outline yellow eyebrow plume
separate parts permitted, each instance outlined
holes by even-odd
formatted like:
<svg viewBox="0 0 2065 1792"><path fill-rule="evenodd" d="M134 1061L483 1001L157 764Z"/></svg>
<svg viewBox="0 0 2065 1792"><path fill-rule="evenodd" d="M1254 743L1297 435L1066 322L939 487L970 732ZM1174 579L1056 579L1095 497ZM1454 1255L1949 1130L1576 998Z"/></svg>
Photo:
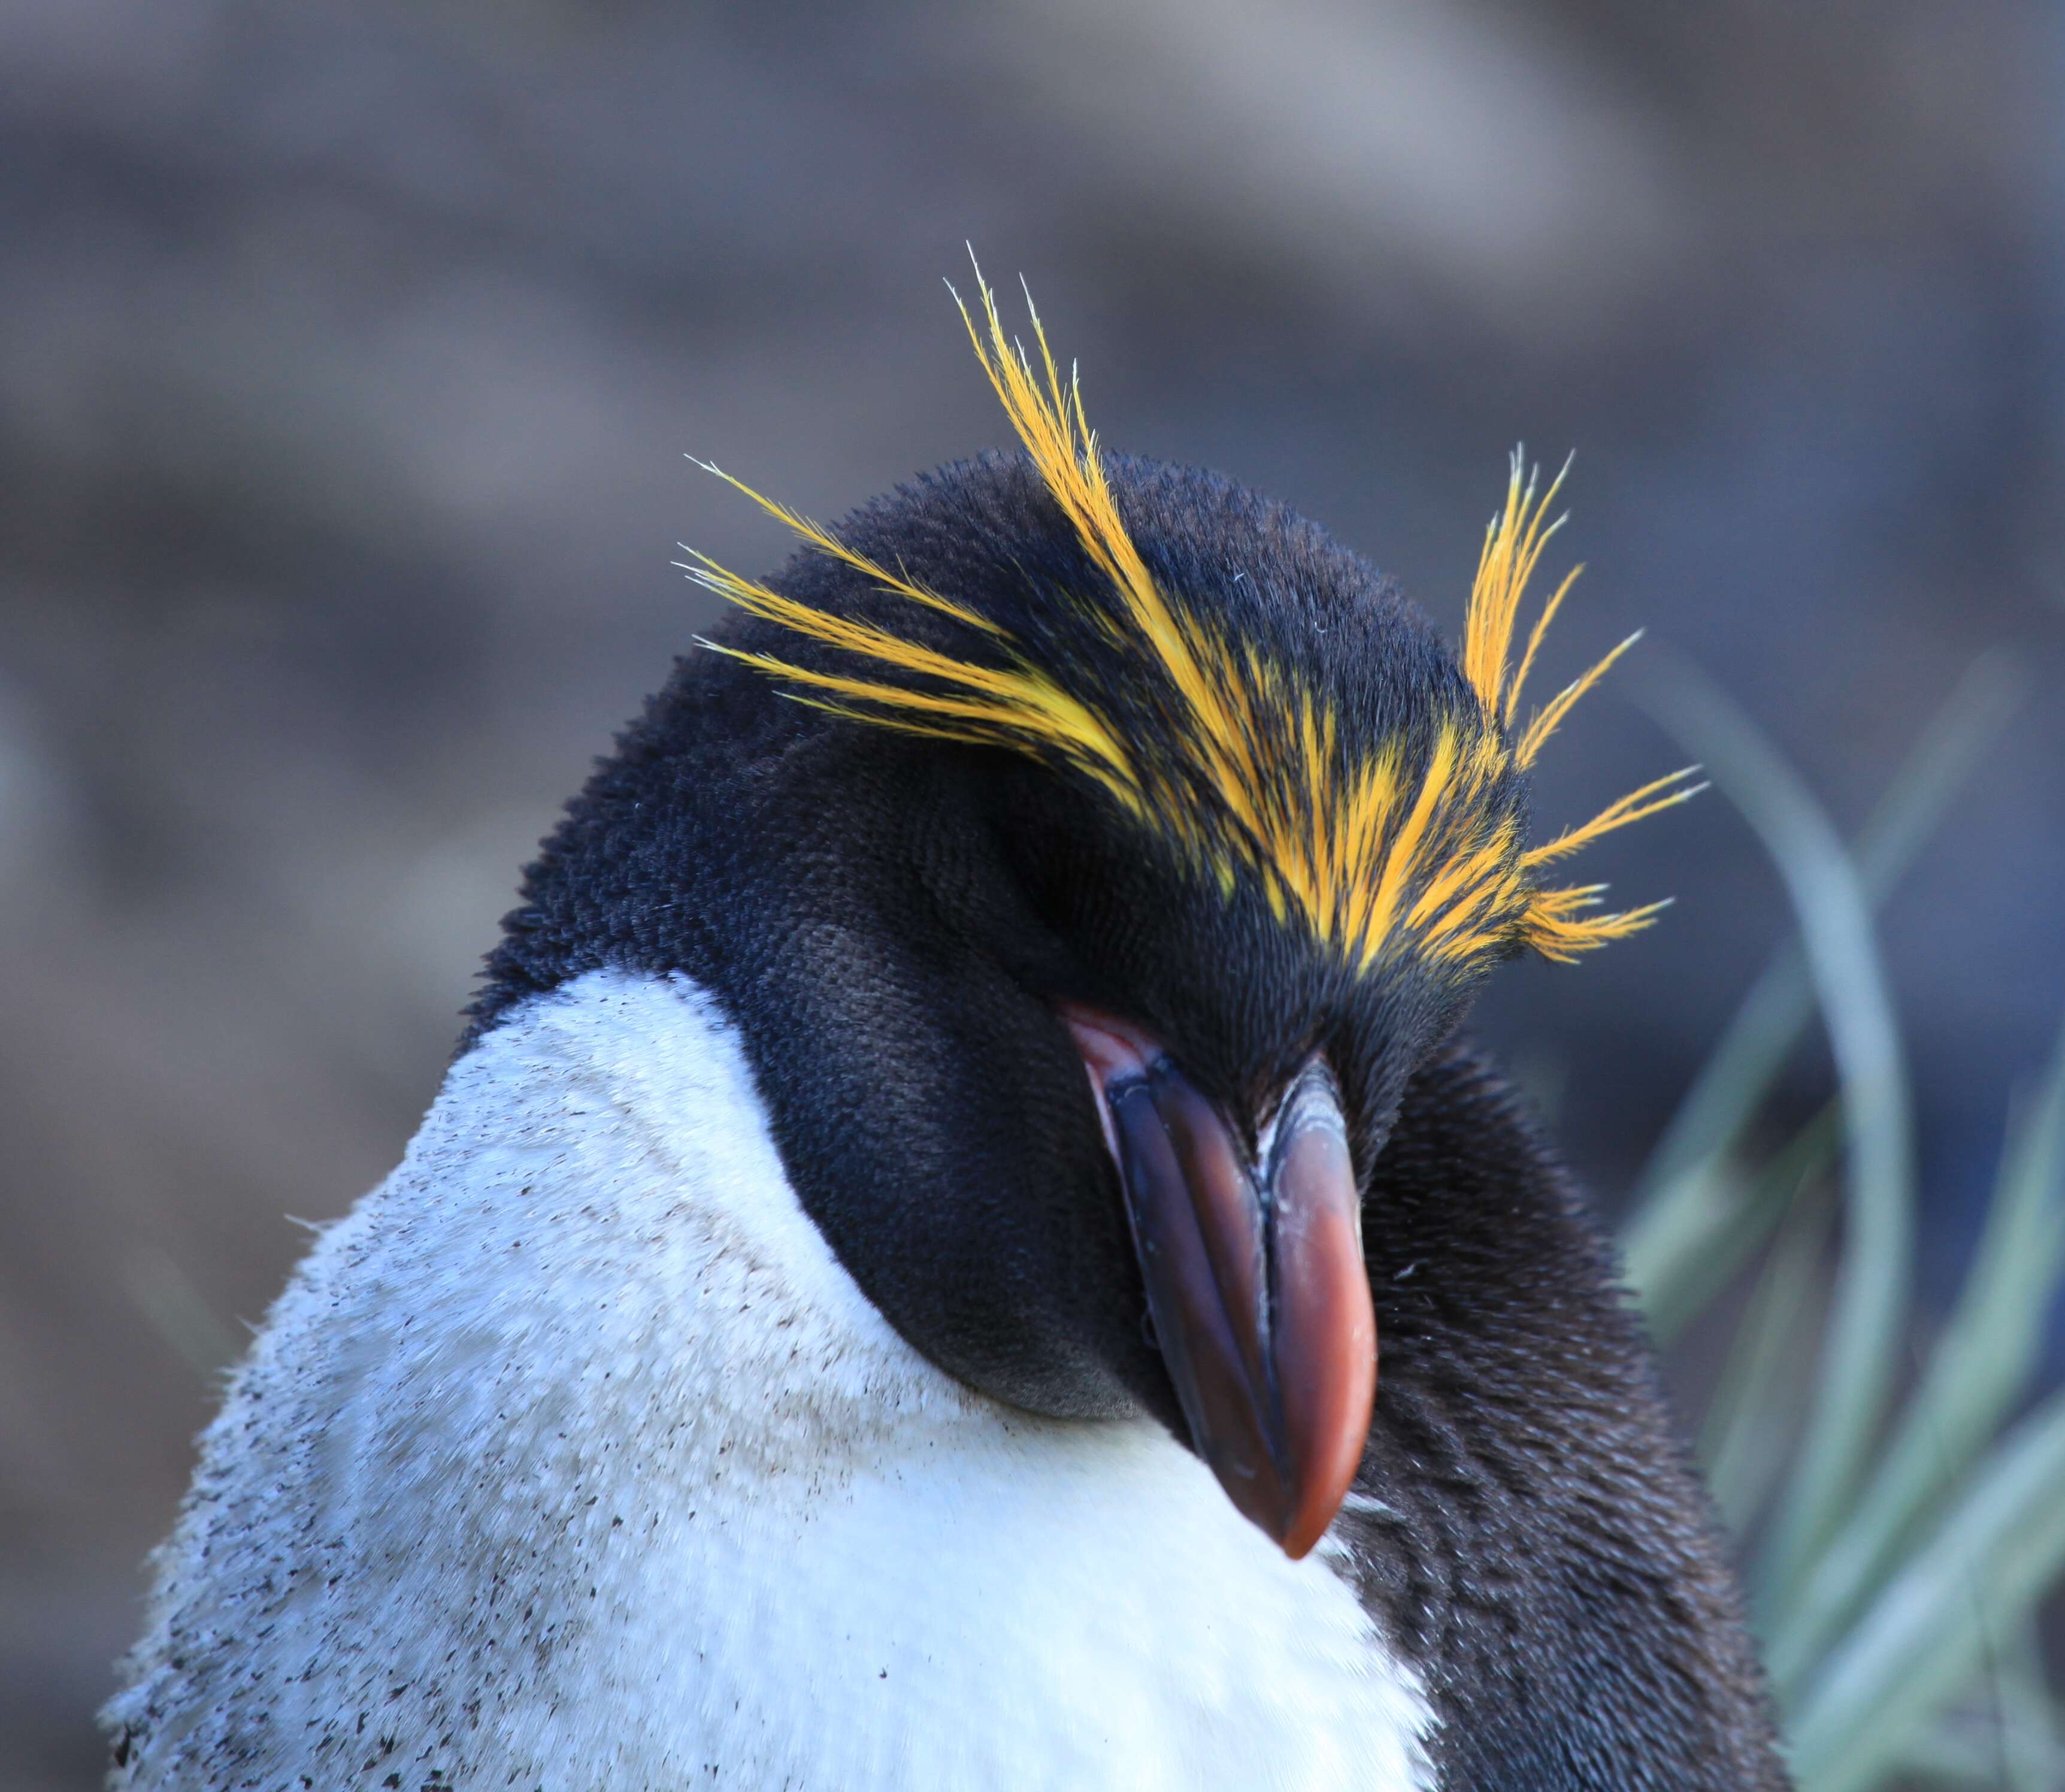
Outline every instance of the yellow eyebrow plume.
<svg viewBox="0 0 2065 1792"><path fill-rule="evenodd" d="M1032 353L1009 337L978 267L975 309L954 295L972 346L1041 482L1096 576L1097 589L1042 600L1061 606L1041 619L1041 654L964 595L940 592L704 462L814 549L907 607L908 625L824 610L686 548L688 576L742 609L831 653L802 658L704 641L782 683L794 698L863 723L1030 754L1082 775L1229 896L1244 872L1257 879L1275 917L1295 917L1359 973L1408 949L1429 961L1464 968L1522 944L1562 960L1646 926L1661 906L1599 914L1597 888L1538 888L1534 871L1691 794L1681 772L1650 784L1539 847L1522 847L1513 778L1629 644L1624 641L1517 730L1517 706L1547 628L1577 576L1574 570L1552 593L1511 666L1526 589L1561 520L1545 520L1562 475L1542 495L1515 453L1504 508L1489 528L1471 597L1461 658L1476 709L1437 713L1427 734L1356 739L1332 703L1259 642L1231 639L1220 622L1163 589L1126 527L1073 368L1064 380L1028 293Z"/></svg>
<svg viewBox="0 0 2065 1792"><path fill-rule="evenodd" d="M1549 539L1561 528L1566 517L1546 516L1570 470L1568 459L1545 491L1539 491L1539 470L1526 468L1523 450L1512 454L1505 504L1488 527L1466 613L1461 665L1486 724L1511 741L1522 690L1547 629L1583 568L1572 568L1550 596L1529 634L1517 669L1508 672L1521 604ZM1663 903L1619 913L1586 915L1582 911L1598 905L1602 886L1531 890L1518 925L1521 939L1551 959L1564 960L1649 925ZM1610 804L1590 820L1521 856L1527 870L1569 856L1599 837L1687 799L1706 787L1687 783L1698 770L1690 767L1669 775ZM1630 635L1561 691L1531 718L1510 748L1515 765L1526 770L1575 704L1640 637Z"/></svg>

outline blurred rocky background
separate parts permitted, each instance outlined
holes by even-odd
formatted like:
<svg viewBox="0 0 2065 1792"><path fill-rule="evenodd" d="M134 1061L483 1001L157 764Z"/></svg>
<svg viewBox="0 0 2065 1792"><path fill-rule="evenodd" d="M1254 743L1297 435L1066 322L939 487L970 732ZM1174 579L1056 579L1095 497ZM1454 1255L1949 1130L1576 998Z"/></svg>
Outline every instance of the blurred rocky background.
<svg viewBox="0 0 2065 1792"><path fill-rule="evenodd" d="M682 456L703 454L826 519L919 468L997 443L1001 424L942 287L973 241L1000 285L1024 271L1113 444L1219 468L1296 504L1394 572L1453 630L1512 443L1575 464L1562 553L1590 564L1550 649L1566 677L1638 623L1731 690L1852 826L1966 665L2000 649L2030 675L2019 720L1887 914L1884 934L1921 1092L1926 1289L1948 1286L1992 1169L2004 1106L2065 1009L2065 279L2061 14L2036 2L1653 5L1628 0L1039 0L721 6L639 0L6 0L0 27L0 1789L88 1787L99 1771L87 1717L135 1620L140 1558L168 1522L218 1371L320 1220L385 1173L434 1090L479 956L554 809L710 612L669 567L678 537L750 568L786 552L777 531ZM1508 972L1482 1023L1558 1114L1571 1154L1610 1207L1785 918L1776 880L1742 824L1713 794L1596 850L1619 896L1679 899L1662 927L1578 969ZM1546 756L1543 819L1574 819L1681 756L1639 710L1641 651Z"/></svg>

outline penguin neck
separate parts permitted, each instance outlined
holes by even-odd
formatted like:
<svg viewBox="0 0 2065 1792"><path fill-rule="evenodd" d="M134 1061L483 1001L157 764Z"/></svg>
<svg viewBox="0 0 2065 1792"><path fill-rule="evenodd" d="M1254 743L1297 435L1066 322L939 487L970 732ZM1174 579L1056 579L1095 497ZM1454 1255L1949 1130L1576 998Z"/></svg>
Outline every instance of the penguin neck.
<svg viewBox="0 0 2065 1792"><path fill-rule="evenodd" d="M615 1576L616 1621L588 1634L591 1677L612 1681L655 1648L697 1664L700 1759L738 1761L794 1750L800 1783L853 1786L1024 1780L1083 1786L1425 1786L1429 1709L1416 1672L1393 1655L1325 1551L1293 1563L1235 1512L1206 1468L1152 1420L1050 1420L1003 1406L950 1378L910 1347L864 1298L796 1200L772 1143L735 1030L687 979L601 971L522 1008L463 1058L386 1199L390 1207L430 1192L466 1241L418 1240L470 1281L493 1264L499 1333L527 1305L539 1360L501 1378L497 1412L535 1396L557 1412L556 1462L527 1480L538 1535L628 1534L641 1550ZM883 1704L896 1705L911 1756L884 1774L825 1753L880 1741ZM594 1703L591 1693L567 1687L568 1709Z"/></svg>

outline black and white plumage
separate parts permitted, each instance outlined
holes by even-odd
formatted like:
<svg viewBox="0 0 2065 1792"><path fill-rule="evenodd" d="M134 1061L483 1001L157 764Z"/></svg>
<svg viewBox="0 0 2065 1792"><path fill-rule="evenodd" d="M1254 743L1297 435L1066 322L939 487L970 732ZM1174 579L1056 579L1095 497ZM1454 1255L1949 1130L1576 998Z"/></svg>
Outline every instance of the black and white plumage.
<svg viewBox="0 0 2065 1792"><path fill-rule="evenodd" d="M1732 1584L1601 1237L1543 1140L1456 1031L1477 982L1516 949L1563 956L1635 927L1540 880L1569 847L1526 847L1525 766L1542 737L1516 721L1511 611L1540 546L1540 512L1518 488L1493 538L1460 664L1387 582L1304 520L1208 475L1101 456L1068 390L1007 350L993 315L984 353L1029 452L947 467L848 518L764 585L705 568L749 612L679 668L546 842L440 1098L396 1174L323 1237L274 1311L213 1428L111 1724L119 1786L673 1787L1778 1788L1784 1782ZM1645 812L1652 787L1570 841Z"/></svg>

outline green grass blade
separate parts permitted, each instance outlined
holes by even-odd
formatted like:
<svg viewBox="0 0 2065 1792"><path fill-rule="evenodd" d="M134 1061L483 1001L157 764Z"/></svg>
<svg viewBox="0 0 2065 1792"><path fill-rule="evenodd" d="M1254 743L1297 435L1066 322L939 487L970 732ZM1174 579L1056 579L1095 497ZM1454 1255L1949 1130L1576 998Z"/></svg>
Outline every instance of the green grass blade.
<svg viewBox="0 0 2065 1792"><path fill-rule="evenodd" d="M1740 1535L1751 1526L1782 1472L1785 1449L1800 1421L1802 1390L1783 1369L1800 1353L1816 1303L1819 1269L1827 1246L1833 1212L1824 1200L1792 1201L1732 1339L1725 1367L1700 1434L1698 1453L1714 1498L1729 1526Z"/></svg>
<svg viewBox="0 0 2065 1792"><path fill-rule="evenodd" d="M1678 1110L1642 1175L1622 1243L1629 1280L1639 1292L1653 1333L1667 1341L1699 1309L1702 1265L1735 1216L1730 1189L1717 1174L1721 1160L1736 1147L1813 1017L1812 989L1804 956L1796 942L1787 941L1757 980ZM2027 678L1995 653L1974 661L1913 749L1859 835L1855 848L1859 876L1874 907L1897 884L2021 702Z"/></svg>
<svg viewBox="0 0 2065 1792"><path fill-rule="evenodd" d="M2024 697L2027 678L1998 653L1982 656L1968 669L1909 754L1853 843L1857 875L1874 908L1882 903L1906 872L1986 753L2000 737ZM1657 1187L1736 1145L1812 1017L1813 993L1804 957L1796 943L1788 942L1767 966L1671 1121L1644 1171L1643 1187Z"/></svg>
<svg viewBox="0 0 2065 1792"><path fill-rule="evenodd" d="M1883 1415L1902 1340L1911 1272L1913 1191L1907 1083L1897 1025L1873 940L1869 903L1833 826L1788 766L1731 700L1687 666L1672 680L1673 698L1657 717L1706 767L1759 835L1777 867L1800 922L1805 953L1840 1077L1846 1145L1844 1246L1834 1284L1825 1347L1798 1462L1788 1482L1763 1577L1766 1588L1788 1584L1830 1530L1857 1483Z"/></svg>
<svg viewBox="0 0 2065 1792"><path fill-rule="evenodd" d="M1909 1754L1950 1699L1971 1681L1983 1661L1990 1636L2020 1621L2042 1597L2065 1563L2065 1394L2051 1398L1990 1453L1935 1531L1871 1602L1820 1673L1791 1725L1792 1761L1800 1792L1870 1792Z"/></svg>
<svg viewBox="0 0 2065 1792"><path fill-rule="evenodd" d="M1732 1280L1789 1212L1799 1191L1830 1167L1842 1148L1842 1105L1833 1099L1771 1160L1753 1175L1734 1172L1739 1187L1732 1191L1679 1283L1679 1306L1673 1325L1649 1325L1659 1342L1668 1342Z"/></svg>
<svg viewBox="0 0 2065 1792"><path fill-rule="evenodd" d="M1978 1252L1950 1321L1857 1511L1795 1585L1782 1589L1767 1661L1781 1695L1807 1673L1831 1636L1884 1575L1900 1543L1977 1455L2028 1385L2039 1361L2048 1307L2065 1267L2065 1032L2062 1032L2039 1097L2011 1131Z"/></svg>

